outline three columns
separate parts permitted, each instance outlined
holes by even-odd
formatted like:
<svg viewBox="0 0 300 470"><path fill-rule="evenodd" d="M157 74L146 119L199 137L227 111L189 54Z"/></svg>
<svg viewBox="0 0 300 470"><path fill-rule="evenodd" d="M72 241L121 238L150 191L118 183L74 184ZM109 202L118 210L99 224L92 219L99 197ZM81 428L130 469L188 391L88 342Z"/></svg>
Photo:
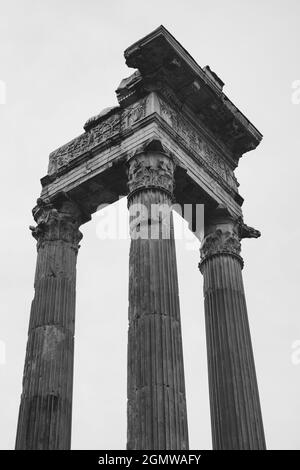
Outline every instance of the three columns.
<svg viewBox="0 0 300 470"><path fill-rule="evenodd" d="M131 241L129 267L128 389L128 426L127 449L183 450L188 448L187 418L181 329L176 258L172 212L174 181L174 160L162 151L148 150L132 157L128 163L129 208ZM35 295L32 303L16 442L16 449L70 449L71 433L75 307L76 261L81 234L78 229L82 221L80 209L72 202L66 199L55 205L40 200L33 213L38 226L32 229L36 239L38 253L35 280ZM216 209L205 222L205 237L202 244L200 269L204 277L204 291L209 381L213 445L213 449L265 449L265 442L241 270L240 243L241 234L238 222L222 209Z"/></svg>

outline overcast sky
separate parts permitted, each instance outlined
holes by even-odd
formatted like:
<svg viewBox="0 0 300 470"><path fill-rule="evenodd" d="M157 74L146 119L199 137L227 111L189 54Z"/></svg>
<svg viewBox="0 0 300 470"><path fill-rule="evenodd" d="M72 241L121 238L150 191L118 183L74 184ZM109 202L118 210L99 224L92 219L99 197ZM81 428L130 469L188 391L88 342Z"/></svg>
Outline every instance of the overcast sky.
<svg viewBox="0 0 300 470"><path fill-rule="evenodd" d="M162 23L202 66L209 64L225 83L224 92L265 136L258 149L244 156L236 173L245 202L243 207L245 222L263 232L259 240L243 240L244 279L267 444L270 449L300 449L300 353L299 270L300 262L299 249L300 95L295 88L300 77L300 2L296 0L233 0L208 2L201 0L172 1L68 0L0 0L0 153L1 157L0 334L0 449L13 448L16 429L36 257L35 242L27 227L33 223L31 211L40 192L40 178L46 174L49 152L80 134L85 121L106 107L118 104L114 92L121 80L132 72L126 67L123 55L124 49ZM82 229L84 236L78 258L76 345L72 449L118 449L126 446L126 386L128 259L129 240L100 240L99 235L99 212ZM177 248L190 439L190 448L209 449L211 445L202 287L202 276L198 270L199 250L178 239ZM122 200L118 208L124 221L127 216L126 201ZM181 223L176 215L177 234Z"/></svg>

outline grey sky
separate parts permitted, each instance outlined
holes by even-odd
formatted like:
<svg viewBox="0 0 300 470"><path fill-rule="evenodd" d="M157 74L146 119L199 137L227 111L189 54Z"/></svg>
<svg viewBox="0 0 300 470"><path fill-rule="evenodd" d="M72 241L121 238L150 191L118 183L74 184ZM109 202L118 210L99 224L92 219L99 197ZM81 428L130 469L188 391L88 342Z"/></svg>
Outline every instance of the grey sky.
<svg viewBox="0 0 300 470"><path fill-rule="evenodd" d="M260 240L243 240L244 278L267 444L269 448L300 449L300 365L292 362L293 343L300 339L299 298L299 192L300 104L292 103L293 83L300 78L299 48L300 40L300 3L296 0L233 0L208 2L200 0L172 1L62 0L22 1L0 2L0 78L6 85L6 104L0 104L1 195L0 339L6 346L6 362L0 365L0 449L13 448L17 419L36 256L35 243L27 227L32 223L31 210L41 190L39 179L47 173L48 153L82 132L83 122L106 107L117 104L114 91L121 80L132 72L125 64L123 50L162 23L202 66L209 64L225 83L224 91L264 135L262 144L243 158L236 173L240 183L245 222L262 231ZM128 259L129 240L100 240L97 231L99 221L97 213L90 223L81 228L84 234L78 259L77 312L73 428L72 448L124 448L126 440L126 374ZM188 249L183 241L177 241L177 254L181 301L190 441L190 448L211 448L202 288L202 277L198 269L199 251ZM122 201L119 208L126 220L126 201ZM177 230L181 223L176 216Z"/></svg>

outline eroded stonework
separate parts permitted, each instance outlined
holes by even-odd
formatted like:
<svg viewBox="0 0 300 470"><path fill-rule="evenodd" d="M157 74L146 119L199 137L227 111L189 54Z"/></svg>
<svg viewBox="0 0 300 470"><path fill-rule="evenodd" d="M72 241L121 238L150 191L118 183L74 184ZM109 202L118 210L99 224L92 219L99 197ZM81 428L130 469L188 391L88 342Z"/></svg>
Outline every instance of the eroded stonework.
<svg viewBox="0 0 300 470"><path fill-rule="evenodd" d="M207 172L220 181L228 191L237 191L238 184L229 161L214 147L197 127L185 116L174 109L174 105L169 104L156 93L152 93L146 97L137 101L123 109L119 108L108 108L106 112L110 115L105 119L105 112L87 121L85 125L86 132L80 136L50 154L48 174L53 175L76 160L95 151L99 151L117 144L126 138L128 134L136 124L151 116L154 119L156 114L163 119L177 136L176 140L179 146L183 145L203 167Z"/></svg>
<svg viewBox="0 0 300 470"><path fill-rule="evenodd" d="M43 246L46 241L62 241L70 243L75 248L73 249L78 250L78 244L82 238L82 234L78 229L81 222L81 213L77 206L72 201L65 201L59 209L58 209L49 201L39 199L36 207L33 209L33 214L38 226L30 226L30 229L34 238L38 241L37 247L39 248Z"/></svg>
<svg viewBox="0 0 300 470"><path fill-rule="evenodd" d="M140 154L131 159L129 163L128 178L128 186L130 194L138 189L157 188L163 189L172 195L174 186L174 163L170 158L163 154L157 154L149 152L148 154Z"/></svg>
<svg viewBox="0 0 300 470"><path fill-rule="evenodd" d="M120 128L121 122L119 113L115 114L103 122L97 124L93 128L59 148L50 154L49 159L48 174L50 175L56 173L61 168L69 164L73 160L91 150L104 142L108 144L112 138L120 133Z"/></svg>
<svg viewBox="0 0 300 470"><path fill-rule="evenodd" d="M117 107L107 108L111 115L105 119L105 113L100 113L99 117L89 119L85 125L86 132L56 150L50 154L48 172L49 175L53 174L63 167L68 165L72 161L81 156L96 149L104 143L106 147L114 144L113 139L120 138L121 134L134 125L134 123L144 118L146 114L146 109L147 97L122 110Z"/></svg>

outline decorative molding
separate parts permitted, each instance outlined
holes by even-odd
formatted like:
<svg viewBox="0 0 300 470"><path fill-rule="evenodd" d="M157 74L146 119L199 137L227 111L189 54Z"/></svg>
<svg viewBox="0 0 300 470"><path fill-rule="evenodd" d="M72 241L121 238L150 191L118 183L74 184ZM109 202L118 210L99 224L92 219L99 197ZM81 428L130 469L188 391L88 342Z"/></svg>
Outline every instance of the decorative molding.
<svg viewBox="0 0 300 470"><path fill-rule="evenodd" d="M117 98L120 106L126 106L130 101L135 100L136 95L142 83L142 79L141 75L139 71L135 71L132 75L123 79L118 87L116 91Z"/></svg>
<svg viewBox="0 0 300 470"><path fill-rule="evenodd" d="M74 202L66 200L61 204L60 208L57 208L48 200L37 199L37 205L33 210L33 214L34 218L37 223L37 226L29 226L33 236L38 241L37 248L43 247L46 242L62 241L71 244L73 248L77 251L79 247L79 243L82 238L82 234L78 229L81 222L81 212Z"/></svg>
<svg viewBox="0 0 300 470"><path fill-rule="evenodd" d="M161 92L166 95L166 99L173 104L168 103L156 93L151 93L123 109L119 108L108 108L95 117L88 120L85 126L86 132L70 142L51 153L49 159L48 178L55 177L73 168L76 159L89 158L97 151L104 146L108 148L124 139L127 133L133 131L135 125L151 114L160 116L166 124L176 135L177 143L183 145L191 154L196 162L200 163L205 171L236 200L238 184L230 165L208 141L191 121L183 113L176 104L173 97L168 97L171 92L166 86ZM139 148L134 150L134 153L140 152Z"/></svg>
<svg viewBox="0 0 300 470"><path fill-rule="evenodd" d="M130 90L131 94L142 88L141 79L149 87L152 83L157 84L160 80L163 89L167 84L176 95L182 106L186 105L209 130L220 139L229 150L233 152L237 164L242 154L255 148L259 143L262 137L260 133L229 99L222 91L223 83L216 74L206 67L202 69L187 52L165 28L161 26L160 27L125 50L125 56L127 65L139 71L141 78L135 87L131 82Z"/></svg>

